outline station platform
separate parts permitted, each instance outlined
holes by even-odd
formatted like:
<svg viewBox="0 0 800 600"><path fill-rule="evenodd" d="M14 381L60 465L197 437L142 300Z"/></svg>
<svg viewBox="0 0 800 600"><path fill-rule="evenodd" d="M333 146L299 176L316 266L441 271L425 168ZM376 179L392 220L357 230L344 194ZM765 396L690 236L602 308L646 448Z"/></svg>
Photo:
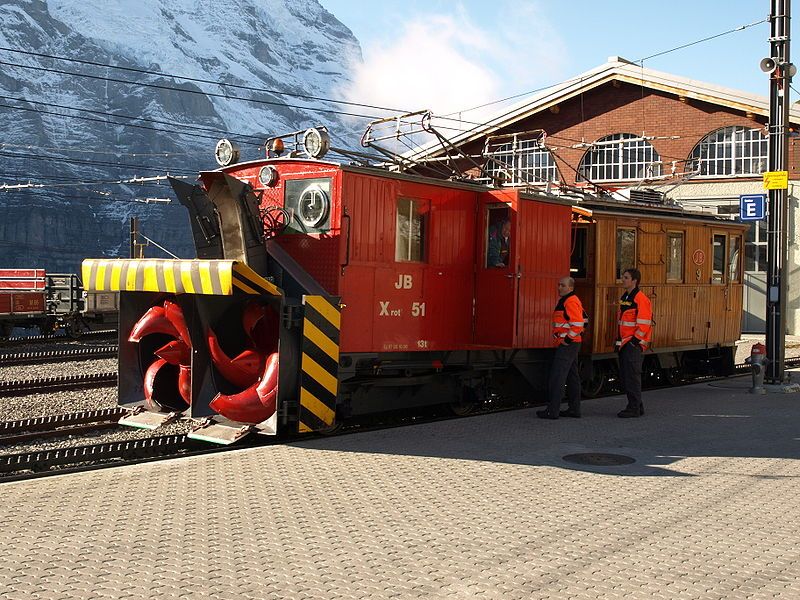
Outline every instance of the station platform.
<svg viewBox="0 0 800 600"><path fill-rule="evenodd" d="M580 599L639 598L679 599L800 598L800 393L748 395L749 377L645 392L645 417L619 420L615 413L625 405L621 396L584 402L583 419L539 420L533 408L398 428L0 485L0 538L4 560L0 561L0 598L9 600L186 598L241 599ZM565 455L589 454L588 466L566 461ZM605 453L636 461L610 466Z"/></svg>

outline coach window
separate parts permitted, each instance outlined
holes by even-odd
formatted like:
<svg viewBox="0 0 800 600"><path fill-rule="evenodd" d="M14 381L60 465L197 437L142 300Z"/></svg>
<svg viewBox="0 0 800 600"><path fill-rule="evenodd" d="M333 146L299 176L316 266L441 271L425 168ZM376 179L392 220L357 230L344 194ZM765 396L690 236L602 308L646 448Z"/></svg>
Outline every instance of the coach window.
<svg viewBox="0 0 800 600"><path fill-rule="evenodd" d="M730 282L740 282L740 267L741 261L740 257L741 253L741 236L730 236L729 240L730 244L729 251L728 270Z"/></svg>
<svg viewBox="0 0 800 600"><path fill-rule="evenodd" d="M427 233L428 205L427 201L399 198L397 202L396 241L396 261L409 262L422 262L426 261L425 246L425 241Z"/></svg>
<svg viewBox="0 0 800 600"><path fill-rule="evenodd" d="M570 263L570 273L571 277L578 279L586 278L587 274L587 266L588 262L587 247L588 229L585 227L572 227L572 247Z"/></svg>
<svg viewBox="0 0 800 600"><path fill-rule="evenodd" d="M636 228L619 227L616 231L616 279L620 280L623 272L627 269L636 267Z"/></svg>
<svg viewBox="0 0 800 600"><path fill-rule="evenodd" d="M713 234L713 253L712 276L712 283L724 283L725 273L725 269L727 264L726 247L726 236L723 234Z"/></svg>
<svg viewBox="0 0 800 600"><path fill-rule="evenodd" d="M683 282L684 274L683 275L684 263L684 232L674 231L668 231L667 236L666 263L666 278L668 282Z"/></svg>

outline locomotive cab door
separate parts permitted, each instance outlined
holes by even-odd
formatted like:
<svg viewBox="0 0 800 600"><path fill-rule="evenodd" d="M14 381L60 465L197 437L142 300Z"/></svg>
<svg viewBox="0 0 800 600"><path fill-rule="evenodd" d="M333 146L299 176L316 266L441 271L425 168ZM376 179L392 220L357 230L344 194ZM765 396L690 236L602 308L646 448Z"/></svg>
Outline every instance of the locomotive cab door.
<svg viewBox="0 0 800 600"><path fill-rule="evenodd" d="M516 337L519 278L517 243L518 237L517 213L513 201L499 202L499 198L491 193L482 195L479 207L474 324L474 344L504 347L513 347Z"/></svg>

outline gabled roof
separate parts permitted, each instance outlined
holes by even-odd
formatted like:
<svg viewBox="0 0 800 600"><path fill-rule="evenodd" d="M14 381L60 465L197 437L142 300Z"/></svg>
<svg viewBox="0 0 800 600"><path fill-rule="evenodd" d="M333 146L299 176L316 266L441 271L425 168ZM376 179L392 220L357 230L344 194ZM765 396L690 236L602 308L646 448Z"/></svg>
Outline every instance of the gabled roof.
<svg viewBox="0 0 800 600"><path fill-rule="evenodd" d="M461 145L494 133L508 125L542 111L602 85L615 80L725 107L764 116L769 116L769 98L682 77L643 67L618 56L611 56L606 63L550 88L499 113L480 126L459 134L449 140L455 145ZM438 142L432 142L404 155L416 159L429 154L437 154L441 147ZM790 122L800 123L800 107L790 106Z"/></svg>

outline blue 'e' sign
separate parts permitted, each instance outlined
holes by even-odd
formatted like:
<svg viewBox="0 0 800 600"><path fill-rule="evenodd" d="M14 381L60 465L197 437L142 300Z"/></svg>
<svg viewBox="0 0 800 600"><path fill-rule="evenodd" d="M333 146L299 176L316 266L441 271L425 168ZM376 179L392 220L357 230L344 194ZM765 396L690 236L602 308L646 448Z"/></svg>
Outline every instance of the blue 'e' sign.
<svg viewBox="0 0 800 600"><path fill-rule="evenodd" d="M766 215L766 194L754 194L750 195L740 195L740 220L745 221L754 221L763 220Z"/></svg>

